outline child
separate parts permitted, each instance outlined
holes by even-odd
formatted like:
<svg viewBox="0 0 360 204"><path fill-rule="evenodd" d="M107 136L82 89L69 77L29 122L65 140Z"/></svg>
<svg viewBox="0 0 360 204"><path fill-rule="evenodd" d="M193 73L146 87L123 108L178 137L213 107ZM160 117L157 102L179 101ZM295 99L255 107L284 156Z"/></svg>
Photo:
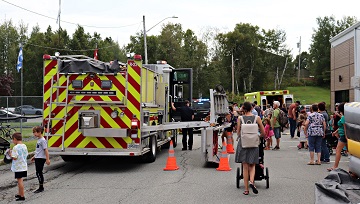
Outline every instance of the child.
<svg viewBox="0 0 360 204"><path fill-rule="evenodd" d="M306 150L308 148L307 145L307 139L305 133L305 124L304 120L300 120L299 123L300 135L300 139L299 137L300 142L298 146L299 151L303 146Z"/></svg>
<svg viewBox="0 0 360 204"><path fill-rule="evenodd" d="M265 118L264 120L265 126L265 139L267 143L266 144L266 148L265 146L264 150L270 150L270 146L272 143L272 136L274 136L274 132L271 127L270 123L270 119L269 118Z"/></svg>
<svg viewBox="0 0 360 204"><path fill-rule="evenodd" d="M33 132L34 136L38 138L37 144L36 147L35 154L31 159L32 163L33 162L35 161L36 175L38 179L39 183L39 188L33 193L39 193L44 191L43 183L44 183L43 171L44 163L48 165L50 165L49 153L47 147L47 142L43 136L42 134L43 132L43 128L39 126L35 126L34 128L33 126Z"/></svg>
<svg viewBox="0 0 360 204"><path fill-rule="evenodd" d="M11 151L9 153L12 159L11 171L13 171L18 182L18 193L19 194L15 195L16 201L21 201L25 200L24 192L24 188L23 177L27 177L27 171L28 169L27 165L27 161L28 151L26 145L22 143L22 137L21 133L17 132L12 135L12 140L15 145Z"/></svg>

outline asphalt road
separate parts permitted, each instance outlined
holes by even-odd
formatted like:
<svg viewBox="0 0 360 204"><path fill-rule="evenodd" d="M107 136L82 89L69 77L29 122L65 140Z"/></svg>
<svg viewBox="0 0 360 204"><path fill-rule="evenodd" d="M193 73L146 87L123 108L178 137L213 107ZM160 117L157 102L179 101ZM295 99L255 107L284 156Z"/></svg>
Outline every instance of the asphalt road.
<svg viewBox="0 0 360 204"><path fill-rule="evenodd" d="M45 192L38 194L31 193L38 187L33 163L29 167L29 178L25 181L26 195L26 203L133 203L239 203L269 204L290 203L315 203L315 182L322 180L328 173L325 169L333 164L334 155L330 157L333 163L311 166L306 165L309 159L309 153L304 150L297 150L298 140L291 140L289 135L282 135L281 150L277 151L270 150L265 152L265 166L269 168L270 180L270 189L265 188L265 180L255 182L259 190L258 196L251 193L247 197L241 193L244 191L242 179L240 189L236 189L236 168L241 165L234 163L234 155L230 159L231 171L225 172L216 171L214 167L204 165L204 158L200 151L201 139L199 135L194 137L194 149L190 151L181 151L181 143L175 149L175 155L180 169L176 171L163 171L168 155L167 150L162 150L154 163L146 164L139 163L127 158L107 158L95 159L86 163L65 163L58 157L52 158L52 164L45 167ZM15 202L13 197L17 192L16 183L8 165L0 167L0 203L10 203ZM340 167L347 170L348 158L343 157Z"/></svg>

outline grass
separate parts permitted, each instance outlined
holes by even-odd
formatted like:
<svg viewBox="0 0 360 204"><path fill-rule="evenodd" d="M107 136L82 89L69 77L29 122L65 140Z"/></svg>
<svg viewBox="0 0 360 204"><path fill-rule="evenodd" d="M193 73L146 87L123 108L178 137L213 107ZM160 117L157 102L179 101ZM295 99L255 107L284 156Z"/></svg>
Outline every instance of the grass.
<svg viewBox="0 0 360 204"><path fill-rule="evenodd" d="M27 147L29 153L35 151L36 147L37 140L33 140L25 142L24 143ZM1 161L4 157L3 153L1 156L0 154L0 159ZM12 148L14 146L13 142L10 146Z"/></svg>
<svg viewBox="0 0 360 204"><path fill-rule="evenodd" d="M291 95L292 93L294 97L294 101L300 100L298 101L300 101L302 105L310 105L314 103L325 102L326 102L327 109L329 110L330 104L330 89L326 88L318 87L306 86L303 86L299 87L287 87L290 92Z"/></svg>
<svg viewBox="0 0 360 204"><path fill-rule="evenodd" d="M22 134L23 138L26 138L33 137L32 128L33 127L39 125L38 123L31 123L25 122L23 123ZM28 152L32 152L35 151L36 147L36 144L37 140L35 139L33 140L24 142L24 145L25 143L28 149ZM2 126L9 125L14 128L15 128L17 132L20 132L20 123L2 123ZM4 156L2 153L0 156L0 160L2 160ZM11 144L11 149L14 145L15 144Z"/></svg>

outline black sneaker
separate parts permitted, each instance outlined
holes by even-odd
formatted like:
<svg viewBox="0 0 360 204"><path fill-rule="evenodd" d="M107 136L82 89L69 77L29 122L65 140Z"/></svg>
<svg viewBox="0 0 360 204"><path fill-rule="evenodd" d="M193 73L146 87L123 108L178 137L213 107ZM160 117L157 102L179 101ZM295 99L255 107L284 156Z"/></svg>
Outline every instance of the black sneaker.
<svg viewBox="0 0 360 204"><path fill-rule="evenodd" d="M18 196L20 197L16 198L16 201L24 201L25 199L25 197Z"/></svg>
<svg viewBox="0 0 360 204"><path fill-rule="evenodd" d="M276 146L271 150L278 150L281 149L277 146Z"/></svg>
<svg viewBox="0 0 360 204"><path fill-rule="evenodd" d="M15 195L15 198L20 198L22 196L19 195Z"/></svg>
<svg viewBox="0 0 360 204"><path fill-rule="evenodd" d="M192 149L192 147L189 147L190 152Z"/></svg>
<svg viewBox="0 0 360 204"><path fill-rule="evenodd" d="M35 191L33 192L35 193L39 193L44 191L44 188L40 188Z"/></svg>
<svg viewBox="0 0 360 204"><path fill-rule="evenodd" d="M186 151L188 149L186 148L182 148L182 151Z"/></svg>

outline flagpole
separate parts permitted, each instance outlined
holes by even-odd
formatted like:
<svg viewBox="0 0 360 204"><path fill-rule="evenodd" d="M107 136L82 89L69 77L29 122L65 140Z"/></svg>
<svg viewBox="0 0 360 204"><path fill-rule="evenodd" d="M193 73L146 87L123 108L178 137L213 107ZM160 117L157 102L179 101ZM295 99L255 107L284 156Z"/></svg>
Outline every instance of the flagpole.
<svg viewBox="0 0 360 204"><path fill-rule="evenodd" d="M20 70L21 72L21 105L20 103L21 107L20 105L21 108L20 115L22 115L23 109L22 111L23 105L23 68L22 66ZM22 134L22 121L23 121L21 117L20 119L20 131ZM20 49L22 49L22 45L20 42Z"/></svg>

